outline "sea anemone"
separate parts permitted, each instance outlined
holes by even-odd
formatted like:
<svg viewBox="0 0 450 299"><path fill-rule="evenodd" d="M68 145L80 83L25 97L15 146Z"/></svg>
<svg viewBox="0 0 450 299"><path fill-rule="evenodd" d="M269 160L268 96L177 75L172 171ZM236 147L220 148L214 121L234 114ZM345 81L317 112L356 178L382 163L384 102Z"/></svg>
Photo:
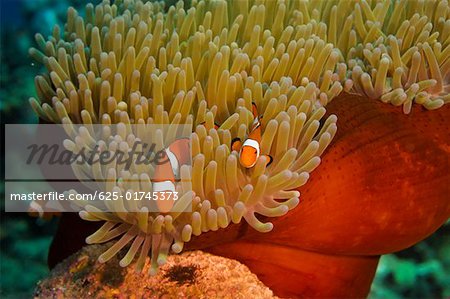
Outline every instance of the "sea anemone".
<svg viewBox="0 0 450 299"><path fill-rule="evenodd" d="M263 223L260 216L279 217L298 205L300 193L296 190L308 181L310 173L319 165L321 156L335 135L337 117L333 115L324 118L326 106L343 91L352 92L403 107L404 113L410 113L413 101L429 109L437 109L450 100L448 95L450 50L450 10L447 1L229 1L192 1L192 6L186 10L182 1L166 9L163 2L145 2L138 0L125 0L86 6L86 18L81 17L73 8L69 8L64 33L57 25L46 42L40 33L35 36L39 49L32 48L29 54L47 67L48 74L37 76L35 80L38 98L29 101L42 120L64 124L70 133L75 123L88 127L93 124L191 124L194 128L192 134L192 167L182 167L182 177L191 179L193 192L178 202L178 206L187 206L192 200L192 212L160 214L151 212L140 206L128 213L104 212L88 205L79 215L88 221L106 221L96 233L87 238L87 243L100 243L122 236L112 247L98 258L104 263L128 244L132 243L120 265L128 265L139 251L137 268L141 269L151 248L153 273L163 263L170 249L179 253L192 236L226 227L243 219L258 232L269 232L274 226L269 222ZM251 171L240 167L237 152L231 150L231 140L235 138L245 139L253 122L251 102L255 102L262 117L263 133L260 152L272 155L274 161L269 167L262 156ZM120 169L94 166L86 170L116 183L107 185L107 190L128 191L151 191L150 179L143 168L125 172ZM142 138L136 131L116 139L119 143ZM66 147L76 151L75 140L66 142Z"/></svg>
<svg viewBox="0 0 450 299"><path fill-rule="evenodd" d="M448 198L450 174L448 170L450 166L449 105L432 112L421 109L414 110L412 115L398 114L398 108L378 101L369 101L363 96L342 94L327 106L327 113L339 114L338 129L331 145L323 156L321 163L306 184L300 188L301 200L299 206L284 216L273 219L274 229L271 233L262 234L250 229L245 222L230 226L220 232L205 233L186 244L186 250L199 249L243 262L268 286L280 297L293 298L313 297L320 298L358 298L367 297L380 255L400 251L417 243L435 232L450 217L450 202ZM59 235L54 251L60 249L69 230L66 224L66 230ZM71 221L72 225L82 223Z"/></svg>
<svg viewBox="0 0 450 299"><path fill-rule="evenodd" d="M36 81L40 102L32 99L31 104L42 119L57 123L63 123L69 132L76 132L73 123L81 123L87 128L94 123L128 125L191 123L195 128L191 136L193 165L191 169L181 168L182 179L191 177L193 193L188 193L179 200L176 207L191 207L193 212L162 215L139 206L125 215L116 206L111 213L104 213L89 204L79 215L85 220L106 222L96 233L87 238L88 243L105 242L121 235L121 239L98 259L104 263L129 243L133 242L121 265L129 265L140 248L137 268L141 269L151 247L153 271L164 262L170 248L179 253L191 236L226 227L232 222L237 223L243 218L259 232L269 232L273 224L260 222L256 215L275 217L283 215L299 203L299 192L294 190L307 182L309 175L320 163L320 157L336 133L336 116L329 116L321 126L320 121L326 112L323 105L342 91L339 74L335 73L338 57L332 46L313 34L293 36L293 26L280 27L276 21L271 29L263 31L265 20L256 19L257 9L264 11L265 6L254 6L247 19L237 14L228 32L227 2L201 2L186 13L181 6L170 8L167 14L161 14L161 5L136 1L110 5L106 1L94 8L88 4L86 22L71 8L63 40L56 26L53 37L46 43L37 35L45 53L32 49L31 53L48 67L50 76L37 76ZM262 117L263 132L260 152L274 156L275 163L266 169L266 159L261 157L250 172L239 166L237 153L230 150L231 140L236 137L244 139L253 120L251 102L255 102ZM108 192L152 191L148 169L136 168L125 172L116 165L94 165L75 173L91 173L91 178L104 178L114 183L105 185ZM64 146L75 152L84 146L91 148L89 130L80 130L81 139L70 133L73 141L67 140ZM136 132L114 136L105 146L110 150L137 138L145 139ZM241 29L245 20L250 31ZM222 124L216 131L214 123Z"/></svg>

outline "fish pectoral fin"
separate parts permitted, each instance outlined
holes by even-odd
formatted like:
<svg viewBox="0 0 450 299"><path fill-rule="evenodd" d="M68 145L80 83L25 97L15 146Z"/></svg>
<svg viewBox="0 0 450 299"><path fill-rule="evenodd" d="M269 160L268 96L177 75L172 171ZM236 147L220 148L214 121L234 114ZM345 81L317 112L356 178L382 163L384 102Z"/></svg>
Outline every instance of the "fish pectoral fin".
<svg viewBox="0 0 450 299"><path fill-rule="evenodd" d="M272 156L268 155L264 155L262 156L266 157L266 167L268 167L273 161L273 160Z"/></svg>
<svg viewBox="0 0 450 299"><path fill-rule="evenodd" d="M234 151L234 150L239 152L241 148L242 144L242 143L239 137L235 138L231 141L231 150Z"/></svg>

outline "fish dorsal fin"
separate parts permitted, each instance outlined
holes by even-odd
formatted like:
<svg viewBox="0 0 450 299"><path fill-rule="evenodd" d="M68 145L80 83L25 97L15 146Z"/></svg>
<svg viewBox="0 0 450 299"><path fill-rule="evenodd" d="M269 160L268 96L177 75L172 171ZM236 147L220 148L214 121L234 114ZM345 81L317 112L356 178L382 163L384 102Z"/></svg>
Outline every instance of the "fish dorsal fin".
<svg viewBox="0 0 450 299"><path fill-rule="evenodd" d="M257 106L255 102L252 102L252 111L254 118L257 118L258 116L258 111Z"/></svg>
<svg viewBox="0 0 450 299"><path fill-rule="evenodd" d="M240 138L237 137L235 138L231 141L231 149L232 151L236 151L239 152L242 146L242 142Z"/></svg>

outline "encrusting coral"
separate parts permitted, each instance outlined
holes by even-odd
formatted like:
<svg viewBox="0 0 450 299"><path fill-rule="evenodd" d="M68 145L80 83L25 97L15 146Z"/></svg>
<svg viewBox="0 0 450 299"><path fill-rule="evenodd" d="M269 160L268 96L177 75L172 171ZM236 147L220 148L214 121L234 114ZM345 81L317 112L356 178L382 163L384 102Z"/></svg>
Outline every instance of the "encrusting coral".
<svg viewBox="0 0 450 299"><path fill-rule="evenodd" d="M335 135L337 118L333 115L324 120L325 106L343 91L354 92L397 105L403 105L403 112L410 113L413 101L429 109L437 109L450 100L448 95L450 50L450 9L447 1L287 1L192 1L192 7L186 10L181 1L165 10L163 2L124 1L86 6L86 17L82 18L73 8L69 9L67 23L63 31L56 25L47 42L40 34L35 35L39 49L31 49L29 54L47 67L49 73L35 77L38 98L29 101L42 120L65 124L69 132L74 123L88 127L92 124L192 124L192 168L182 167L181 176L192 179L192 191L176 203L186 207L192 200L192 212L160 215L139 207L136 213L105 213L87 205L80 215L83 219L106 222L97 232L87 238L87 243L102 243L121 236L119 240L98 259L104 263L128 244L132 243L128 252L120 263L123 267L130 264L138 252L137 268L142 269L147 253L152 250L152 273L164 262L169 251L179 252L192 236L240 222L242 218L258 231L269 232L273 224L261 222L255 215L275 217L284 215L298 204L300 193L294 190L308 182L309 174L320 164L320 157ZM256 103L262 118L263 133L260 152L272 155L274 161L269 167L262 156L249 172L239 166L237 153L230 150L231 140L236 137L245 139L253 122L251 102ZM108 185L107 190L126 191L152 191L147 169L135 168L128 172L104 166L87 169L97 175L118 183ZM134 131L135 136L121 135L116 141L125 145L140 135ZM78 145L67 141L66 146L75 151ZM91 147L87 136L82 142Z"/></svg>
<svg viewBox="0 0 450 299"><path fill-rule="evenodd" d="M39 282L34 294L34 298L51 298L55 297L74 298L102 298L125 297L146 298L150 296L154 298L176 298L183 297L206 298L235 298L254 297L264 299L276 299L271 290L267 287L244 265L237 261L199 251L191 251L169 256L167 262L155 276L137 274L132 268L121 268L118 264L119 257L114 257L111 263L103 264L95 263L96 256L108 247L109 243L87 246L57 266L45 280ZM149 258L146 258L145 271L149 268Z"/></svg>

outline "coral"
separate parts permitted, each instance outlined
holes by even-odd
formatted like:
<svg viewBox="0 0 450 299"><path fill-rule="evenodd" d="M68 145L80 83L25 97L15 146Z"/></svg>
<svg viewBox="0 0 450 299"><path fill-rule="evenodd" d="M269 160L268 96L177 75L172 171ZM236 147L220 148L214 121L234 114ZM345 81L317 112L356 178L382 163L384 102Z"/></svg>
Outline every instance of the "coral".
<svg viewBox="0 0 450 299"><path fill-rule="evenodd" d="M87 4L85 20L73 9L69 9L67 23L63 31L56 25L47 42L41 35L35 35L39 49L31 49L29 54L47 67L49 73L35 78L38 98L29 101L41 119L64 124L70 132L73 124L80 123L88 127L94 123L108 124L183 123L192 124L193 170L186 167L181 170L183 178L192 178L193 193L189 193L176 204L187 206L193 195L192 213L174 213L159 215L138 207L139 213L103 213L88 205L80 215L83 219L106 222L97 232L86 239L88 243L105 242L119 236L120 240L98 258L103 263L128 244L133 243L120 265L127 266L139 251L137 267L142 270L147 253L152 250L152 273L165 262L169 249L179 253L191 237L241 222L241 217L258 232L269 232L273 226L270 222L263 223L256 215L275 217L284 215L299 203L299 192L294 190L306 184L310 174L320 163L320 157L336 133L336 118L333 114L324 120L325 106L344 90L358 93L403 107L404 113L410 113L413 101L429 109L438 108L450 99L445 94L448 83L449 55L449 9L446 1L415 2L333 1L238 1L233 3L222 1L193 1L191 8L185 10L182 1L164 11L164 3L133 1L103 2L97 6ZM260 158L252 172L245 171L238 166L237 153L230 150L230 141L236 137L244 139L252 122L251 102L256 103L262 118L263 131L261 151L274 157L274 163L266 168L264 158ZM131 173L103 167L99 176L115 181L122 177L116 185L108 185L109 190L125 191L152 190L149 178L142 169ZM142 136L134 131L132 136L121 135L117 140L123 142ZM76 143L67 142L68 147L76 151ZM94 175L99 169L89 169Z"/></svg>
<svg viewBox="0 0 450 299"><path fill-rule="evenodd" d="M49 277L39 283L34 294L34 298L64 297L75 298L93 297L98 298L125 297L154 298L243 298L253 297L262 298L276 298L270 289L265 286L247 267L237 261L213 255L199 251L193 251L170 256L167 262L156 276L149 276L137 273L131 268L120 268L117 264L118 258L114 257L116 263L102 264L95 263L96 257L108 245L92 245L84 248L61 263L50 273ZM145 269L150 268L150 259L146 258Z"/></svg>

